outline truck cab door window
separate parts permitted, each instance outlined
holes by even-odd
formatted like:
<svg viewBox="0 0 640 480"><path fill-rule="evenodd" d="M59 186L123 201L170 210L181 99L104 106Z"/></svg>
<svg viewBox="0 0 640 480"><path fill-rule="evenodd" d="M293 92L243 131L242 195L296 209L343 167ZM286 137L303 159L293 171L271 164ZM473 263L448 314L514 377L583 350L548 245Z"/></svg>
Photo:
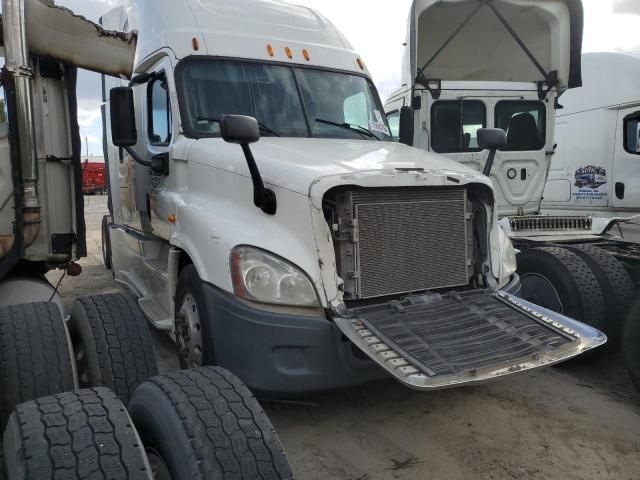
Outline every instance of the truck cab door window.
<svg viewBox="0 0 640 480"><path fill-rule="evenodd" d="M431 119L432 149L438 153L471 152L480 151L477 140L477 130L486 127L486 108L483 102L478 100L450 101L438 101L433 104L431 112Z"/></svg>
<svg viewBox="0 0 640 480"><path fill-rule="evenodd" d="M631 114L624 119L624 145L626 152L637 155L640 155L640 111Z"/></svg>
<svg viewBox="0 0 640 480"><path fill-rule="evenodd" d="M148 87L148 105L149 110L148 121L148 132L151 145L169 145L171 138L171 134L172 116L168 88L166 76L163 74L151 82Z"/></svg>
<svg viewBox="0 0 640 480"><path fill-rule="evenodd" d="M400 111L394 111L387 114L387 120L389 124L390 129L392 138L392 141L397 142L399 139L400 115Z"/></svg>
<svg viewBox="0 0 640 480"><path fill-rule="evenodd" d="M546 143L546 108L544 103L536 101L501 101L497 103L495 110L495 122L496 128L504 129L507 133L507 145L501 150L506 151L537 151L543 149Z"/></svg>

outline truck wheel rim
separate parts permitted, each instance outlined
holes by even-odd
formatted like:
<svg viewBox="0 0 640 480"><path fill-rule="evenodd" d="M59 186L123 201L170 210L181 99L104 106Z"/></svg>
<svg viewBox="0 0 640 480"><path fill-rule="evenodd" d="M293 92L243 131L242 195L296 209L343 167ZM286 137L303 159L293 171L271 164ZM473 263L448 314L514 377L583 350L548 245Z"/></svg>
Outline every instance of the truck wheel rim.
<svg viewBox="0 0 640 480"><path fill-rule="evenodd" d="M564 309L563 305L557 290L550 280L540 274L534 273L526 274L521 277L522 297L526 300L552 311L562 314Z"/></svg>
<svg viewBox="0 0 640 480"><path fill-rule="evenodd" d="M178 314L185 320L181 334L182 352L187 365L191 368L197 368L202 366L202 337L200 317L195 299L191 293L187 293L184 298Z"/></svg>
<svg viewBox="0 0 640 480"><path fill-rule="evenodd" d="M85 346L83 341L78 341L74 349L75 360L78 379L80 389L81 388L85 388L92 387L89 374L89 367L87 355Z"/></svg>
<svg viewBox="0 0 640 480"><path fill-rule="evenodd" d="M152 472L154 480L172 480L172 477L170 473L169 469L164 460L158 452L152 448L148 447L144 450L146 450L148 460L151 467Z"/></svg>

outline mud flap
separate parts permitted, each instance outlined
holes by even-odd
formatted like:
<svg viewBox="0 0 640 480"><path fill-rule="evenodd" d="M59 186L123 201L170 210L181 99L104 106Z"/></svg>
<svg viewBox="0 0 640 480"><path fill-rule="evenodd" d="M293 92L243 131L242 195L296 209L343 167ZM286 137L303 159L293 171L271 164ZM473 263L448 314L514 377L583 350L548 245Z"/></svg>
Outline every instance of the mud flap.
<svg viewBox="0 0 640 480"><path fill-rule="evenodd" d="M358 347L402 383L412 388L426 390L451 387L481 382L507 375L547 366L566 360L605 343L607 337L597 330L581 323L502 292L473 291L451 293L444 296L436 295L417 296L381 305L363 307L351 310L350 315L335 319L340 330Z"/></svg>

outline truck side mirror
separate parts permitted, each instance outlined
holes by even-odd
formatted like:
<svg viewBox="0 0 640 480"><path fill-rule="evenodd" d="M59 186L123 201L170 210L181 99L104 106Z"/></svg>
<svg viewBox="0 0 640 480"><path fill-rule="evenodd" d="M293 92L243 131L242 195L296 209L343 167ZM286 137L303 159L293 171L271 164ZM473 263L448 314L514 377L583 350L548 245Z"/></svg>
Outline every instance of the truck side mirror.
<svg viewBox="0 0 640 480"><path fill-rule="evenodd" d="M137 132L135 122L135 111L133 93L133 89L129 87L117 87L110 90L110 107L112 143L118 147L131 147L137 145Z"/></svg>
<svg viewBox="0 0 640 480"><path fill-rule="evenodd" d="M264 183L249 144L258 142L260 138L260 129L259 124L255 118L246 116L236 115L225 115L220 120L221 135L224 140L229 143L239 144L242 148L250 173L253 185L254 195L254 204L264 212L269 215L274 215L277 210L277 199L274 191L264 186Z"/></svg>
<svg viewBox="0 0 640 480"><path fill-rule="evenodd" d="M505 131L501 129L491 128L485 128L477 130L477 139L479 147L484 150L489 149L489 155L483 171L483 175L490 176L497 150L507 145L507 135Z"/></svg>
<svg viewBox="0 0 640 480"><path fill-rule="evenodd" d="M411 146L413 145L414 133L414 108L407 106L403 106L400 111L399 130L399 142L406 145Z"/></svg>
<svg viewBox="0 0 640 480"><path fill-rule="evenodd" d="M484 128L477 131L477 136L478 144L481 149L497 150L507 145L507 136L505 131L501 129L493 128Z"/></svg>
<svg viewBox="0 0 640 480"><path fill-rule="evenodd" d="M243 144L247 145L258 142L260 138L260 131L258 122L255 118L241 115L226 115L220 120L221 134L222 138L227 142L243 145Z"/></svg>

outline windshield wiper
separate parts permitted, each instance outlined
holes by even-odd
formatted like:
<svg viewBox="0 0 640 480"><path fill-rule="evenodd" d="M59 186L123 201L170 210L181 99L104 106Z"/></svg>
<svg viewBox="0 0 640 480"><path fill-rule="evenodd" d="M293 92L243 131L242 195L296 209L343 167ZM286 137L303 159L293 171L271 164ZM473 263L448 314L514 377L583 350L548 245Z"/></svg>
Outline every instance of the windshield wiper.
<svg viewBox="0 0 640 480"><path fill-rule="evenodd" d="M282 136L269 127L258 121L258 125L261 131L272 135L278 137ZM214 117L197 117L196 120L198 122L203 122L220 123L221 119Z"/></svg>
<svg viewBox="0 0 640 480"><path fill-rule="evenodd" d="M343 123L335 122L319 118L314 119L316 122L330 125L350 130L360 134L368 137L373 138L378 141L381 141L381 139L375 135L372 131L366 128L359 125L354 125L344 122Z"/></svg>

